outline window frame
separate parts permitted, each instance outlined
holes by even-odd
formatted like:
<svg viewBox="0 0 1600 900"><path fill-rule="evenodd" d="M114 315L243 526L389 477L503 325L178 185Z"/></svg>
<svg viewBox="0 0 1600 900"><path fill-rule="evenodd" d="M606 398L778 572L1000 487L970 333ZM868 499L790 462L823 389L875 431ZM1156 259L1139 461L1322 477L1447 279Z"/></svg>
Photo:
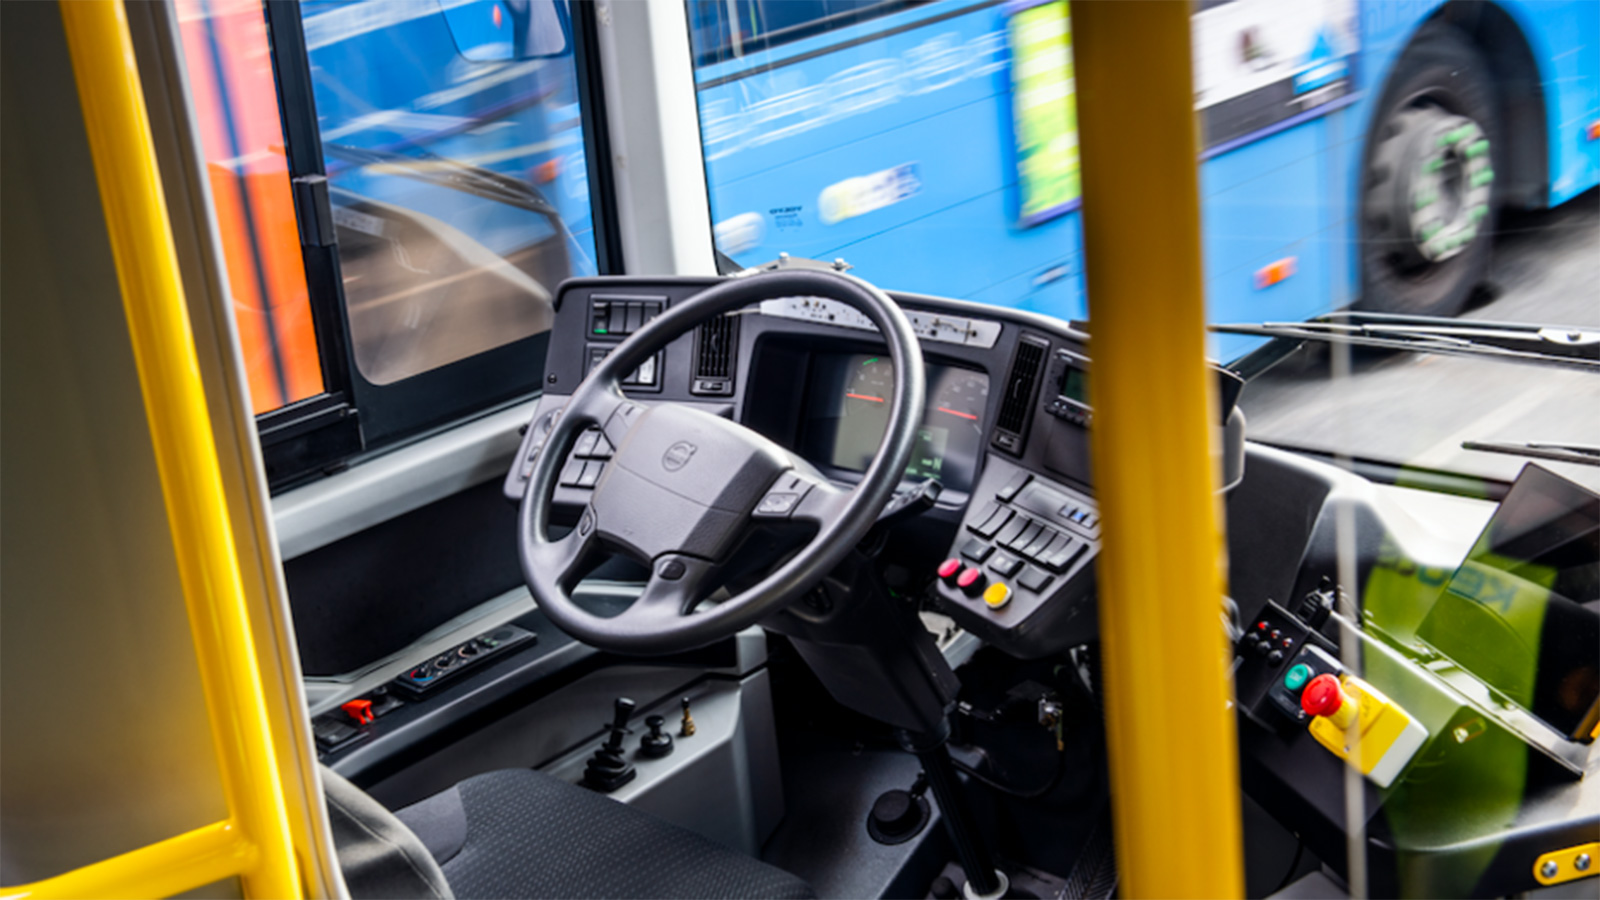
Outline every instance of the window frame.
<svg viewBox="0 0 1600 900"><path fill-rule="evenodd" d="M524 338L382 386L366 379L355 364L304 28L299 0L264 0L263 6L310 303L324 380L324 392L258 415L256 419L270 490L275 493L345 469L363 457L394 448L437 429L540 394L548 331ZM595 240L595 257L599 275L623 271L611 167L596 162L610 158L596 49L597 26L592 2L573 0L566 6L571 18L572 47Z"/></svg>

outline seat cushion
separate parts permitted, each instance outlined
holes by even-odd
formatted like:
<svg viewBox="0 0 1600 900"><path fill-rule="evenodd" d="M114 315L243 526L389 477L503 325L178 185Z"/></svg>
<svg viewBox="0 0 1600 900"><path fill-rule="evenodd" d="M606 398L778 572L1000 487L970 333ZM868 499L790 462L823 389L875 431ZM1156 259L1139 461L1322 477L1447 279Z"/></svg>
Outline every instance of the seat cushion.
<svg viewBox="0 0 1600 900"><path fill-rule="evenodd" d="M812 898L811 888L799 878L602 795L537 772L519 769L499 771L473 777L446 791L399 811L396 815L419 836L441 866L455 896L462 898L759 898Z"/></svg>

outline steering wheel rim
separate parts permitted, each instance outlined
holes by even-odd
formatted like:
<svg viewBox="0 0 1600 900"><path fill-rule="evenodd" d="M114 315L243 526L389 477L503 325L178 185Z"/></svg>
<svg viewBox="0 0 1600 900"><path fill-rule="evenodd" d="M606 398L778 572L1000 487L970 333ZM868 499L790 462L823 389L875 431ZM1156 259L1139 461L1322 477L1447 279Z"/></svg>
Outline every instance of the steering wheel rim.
<svg viewBox="0 0 1600 900"><path fill-rule="evenodd" d="M541 611L557 626L587 644L613 652L648 655L682 652L725 638L783 609L835 568L866 534L900 482L914 446L926 395L920 346L908 318L885 292L855 276L817 270L779 270L728 279L674 304L614 349L576 388L537 457L518 513L518 549L524 577ZM866 315L879 328L896 375L884 437L860 482L848 491L837 487L803 459L741 425L686 406L666 402L647 408L623 396L620 380L663 347L708 320L760 300L788 296L820 297L845 303ZM705 596L693 596L720 573L729 549L752 523L783 520L817 529L800 550L748 588L708 610L694 610ZM616 450L573 531L552 541L548 529L556 479L579 434L592 425L600 427ZM602 546L648 563L652 573L640 598L616 617L599 617L579 607L570 597L586 562ZM768 512L774 494L793 498L782 512ZM677 435L687 436L660 452L661 443ZM661 550L675 540L688 545Z"/></svg>

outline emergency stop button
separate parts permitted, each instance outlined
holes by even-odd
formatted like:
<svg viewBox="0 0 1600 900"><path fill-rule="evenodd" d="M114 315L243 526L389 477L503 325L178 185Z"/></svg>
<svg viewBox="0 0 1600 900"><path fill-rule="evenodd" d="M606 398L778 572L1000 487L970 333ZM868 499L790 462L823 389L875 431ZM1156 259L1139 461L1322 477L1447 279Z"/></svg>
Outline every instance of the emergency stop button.
<svg viewBox="0 0 1600 900"><path fill-rule="evenodd" d="M1306 686L1301 695L1301 707L1308 715L1325 717L1339 728L1347 728L1357 712L1356 705L1344 691L1339 681L1334 675L1325 673L1313 678Z"/></svg>

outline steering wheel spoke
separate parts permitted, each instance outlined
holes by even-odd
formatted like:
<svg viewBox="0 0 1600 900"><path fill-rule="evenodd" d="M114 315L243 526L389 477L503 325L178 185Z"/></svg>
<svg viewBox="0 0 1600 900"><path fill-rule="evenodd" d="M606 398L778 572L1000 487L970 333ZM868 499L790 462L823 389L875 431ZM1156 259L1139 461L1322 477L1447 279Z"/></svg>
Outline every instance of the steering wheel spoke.
<svg viewBox="0 0 1600 900"><path fill-rule="evenodd" d="M690 556L671 554L657 559L642 593L623 615L660 622L686 616L705 598L707 585L716 567L710 561Z"/></svg>
<svg viewBox="0 0 1600 900"><path fill-rule="evenodd" d="M824 479L817 481L801 500L790 520L827 530L840 520L847 512L852 493L837 486Z"/></svg>
<svg viewBox="0 0 1600 900"><path fill-rule="evenodd" d="M591 509L585 509L575 527L561 538L550 541L542 541L528 548L530 556L528 562L549 574L556 583L568 588L576 582L585 565L599 550L600 544L595 514Z"/></svg>
<svg viewBox="0 0 1600 900"><path fill-rule="evenodd" d="M614 382L594 384L590 390L579 391L569 402L562 417L582 424L599 426L612 446L617 446L645 410L645 407L625 397Z"/></svg>

